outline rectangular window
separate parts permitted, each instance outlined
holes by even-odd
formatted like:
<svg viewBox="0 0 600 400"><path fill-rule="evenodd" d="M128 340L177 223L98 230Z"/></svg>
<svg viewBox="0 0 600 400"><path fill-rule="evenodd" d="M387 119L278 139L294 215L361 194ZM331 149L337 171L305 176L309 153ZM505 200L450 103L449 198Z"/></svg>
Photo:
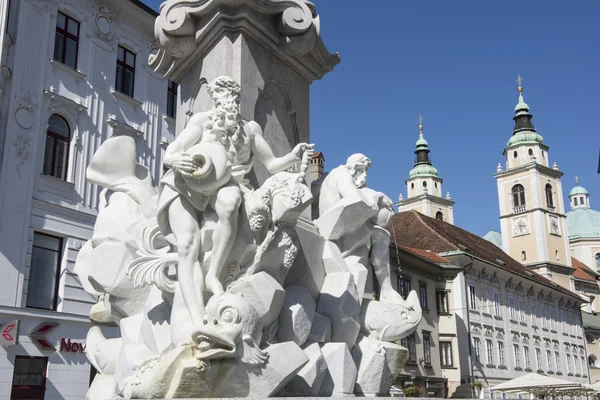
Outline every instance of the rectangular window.
<svg viewBox="0 0 600 400"><path fill-rule="evenodd" d="M423 336L423 342L424 360L424 364L427 365L431 365L431 343L430 336L428 333L424 333Z"/></svg>
<svg viewBox="0 0 600 400"><path fill-rule="evenodd" d="M450 292L436 292L436 298L437 308L438 314L445 314L449 313L448 294Z"/></svg>
<svg viewBox="0 0 600 400"><path fill-rule="evenodd" d="M505 365L504 352L504 346L503 342L498 342L498 362L500 366L504 366Z"/></svg>
<svg viewBox="0 0 600 400"><path fill-rule="evenodd" d="M529 347L525 346L524 345L523 351L524 349L524 364L526 369L530 369L530 360Z"/></svg>
<svg viewBox="0 0 600 400"><path fill-rule="evenodd" d="M530 303L530 316L531 324L533 325L537 325L536 316L536 307L535 303Z"/></svg>
<svg viewBox="0 0 600 400"><path fill-rule="evenodd" d="M453 367L453 363L452 350L451 342L441 342L439 343L441 351L440 357L441 355L441 363L442 367Z"/></svg>
<svg viewBox="0 0 600 400"><path fill-rule="evenodd" d="M469 306L471 310L476 310L477 308L476 289L475 285L469 285Z"/></svg>
<svg viewBox="0 0 600 400"><path fill-rule="evenodd" d="M427 292L427 286L424 284L420 284L419 289L419 294L420 304L422 309L428 309Z"/></svg>
<svg viewBox="0 0 600 400"><path fill-rule="evenodd" d="M14 366L12 386L11 399L20 399L43 400L45 395L46 375L48 357L38 357L16 356Z"/></svg>
<svg viewBox="0 0 600 400"><path fill-rule="evenodd" d="M500 301L499 293L495 292L493 294L494 308L494 312L496 316L501 316L501 312Z"/></svg>
<svg viewBox="0 0 600 400"><path fill-rule="evenodd" d="M561 317L562 330L565 332L567 332L567 315L565 311L561 311L560 313Z"/></svg>
<svg viewBox="0 0 600 400"><path fill-rule="evenodd" d="M513 344L513 348L514 366L515 368L519 368L521 367L520 360L520 349L518 344Z"/></svg>
<svg viewBox="0 0 600 400"><path fill-rule="evenodd" d="M487 364L491 365L494 363L493 358L493 342L490 340L486 340L486 358Z"/></svg>
<svg viewBox="0 0 600 400"><path fill-rule="evenodd" d="M553 307L549 307L548 310L548 318L550 323L550 327L551 329L555 329L556 328L556 324L554 312L554 308Z"/></svg>
<svg viewBox="0 0 600 400"><path fill-rule="evenodd" d="M480 339L478 338L473 338L473 349L474 349L473 353L474 361L478 363L481 362L481 356Z"/></svg>
<svg viewBox="0 0 600 400"><path fill-rule="evenodd" d="M130 51L121 46L118 46L117 68L116 73L115 90L116 90L130 97L134 98L135 67L136 61L136 55Z"/></svg>
<svg viewBox="0 0 600 400"><path fill-rule="evenodd" d="M572 373L571 358L571 357L568 353L566 356L566 366L567 374L571 374Z"/></svg>
<svg viewBox="0 0 600 400"><path fill-rule="evenodd" d="M520 321L522 322L526 322L526 317L525 302L521 300L519 300L519 305Z"/></svg>
<svg viewBox="0 0 600 400"><path fill-rule="evenodd" d="M516 320L516 313L515 306L515 302L513 297L508 297L509 307L509 311L510 319L515 320Z"/></svg>
<svg viewBox="0 0 600 400"><path fill-rule="evenodd" d="M540 305L540 314L541 324L543 328L547 328L547 322L546 315L546 311L544 306Z"/></svg>
<svg viewBox="0 0 600 400"><path fill-rule="evenodd" d="M177 97L178 85L174 82L168 79L167 107L167 115L170 117L175 118L177 109Z"/></svg>
<svg viewBox="0 0 600 400"><path fill-rule="evenodd" d="M31 265L29 271L29 276L26 307L52 310L56 310L58 295L58 285L60 276L60 272L62 244L62 239L48 235L39 233L34 233L31 261Z"/></svg>
<svg viewBox="0 0 600 400"><path fill-rule="evenodd" d="M398 291L405 301L407 297L411 290L411 282L410 278L404 278L398 277L397 282L398 287Z"/></svg>
<svg viewBox="0 0 600 400"><path fill-rule="evenodd" d="M401 345L406 348L408 349L409 355L407 362L415 363L417 362L416 345L415 335L414 333L402 339L401 340Z"/></svg>
<svg viewBox="0 0 600 400"><path fill-rule="evenodd" d="M80 23L59 11L57 15L57 21L54 48L54 59L74 69L77 69L78 53L78 46Z"/></svg>
<svg viewBox="0 0 600 400"><path fill-rule="evenodd" d="M574 355L573 358L574 366L574 370L576 375L581 373L580 372L579 357L576 355Z"/></svg>
<svg viewBox="0 0 600 400"><path fill-rule="evenodd" d="M552 354L550 350L546 350L547 360L548 367L548 371L555 371L553 367L553 363Z"/></svg>
<svg viewBox="0 0 600 400"><path fill-rule="evenodd" d="M543 368L541 356L541 350L537 348L535 349L536 359L536 364L537 370L542 370Z"/></svg>
<svg viewBox="0 0 600 400"><path fill-rule="evenodd" d="M555 352L555 358L556 372L560 372L561 371L560 362L560 354L559 352Z"/></svg>

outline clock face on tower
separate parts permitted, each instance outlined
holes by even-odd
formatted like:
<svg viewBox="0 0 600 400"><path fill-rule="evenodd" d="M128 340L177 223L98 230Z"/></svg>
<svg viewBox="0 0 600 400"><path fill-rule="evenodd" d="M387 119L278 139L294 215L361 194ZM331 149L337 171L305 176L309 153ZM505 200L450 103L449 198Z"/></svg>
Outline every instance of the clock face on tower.
<svg viewBox="0 0 600 400"><path fill-rule="evenodd" d="M526 215L525 216L519 217L512 220L513 230L513 236L517 236L529 234L529 221Z"/></svg>
<svg viewBox="0 0 600 400"><path fill-rule="evenodd" d="M551 215L549 217L549 230L551 234L560 235L560 226L558 217Z"/></svg>

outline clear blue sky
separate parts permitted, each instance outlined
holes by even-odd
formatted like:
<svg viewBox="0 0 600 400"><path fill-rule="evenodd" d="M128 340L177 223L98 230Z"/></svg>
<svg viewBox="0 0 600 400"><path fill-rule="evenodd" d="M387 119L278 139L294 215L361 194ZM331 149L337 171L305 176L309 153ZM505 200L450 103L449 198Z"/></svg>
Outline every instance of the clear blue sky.
<svg viewBox="0 0 600 400"><path fill-rule="evenodd" d="M561 1L555 0L516 1L446 0L417 1L399 0L314 0L321 19L321 34L330 51L340 53L342 61L332 72L313 84L311 91L311 137L318 150L324 152L328 171L344 162L348 155L360 151L374 161L369 175L369 185L396 200L400 192L406 194L404 181L413 165L413 153L418 134L417 116L422 112L425 137L429 142L433 163L444 180L443 191L449 191L455 201L455 224L479 235L498 228L498 196L494 175L498 162L504 163L502 152L512 133L513 110L517 101L516 76L522 74L525 100L530 106L536 128L550 147L550 163L557 162L562 172L565 198L579 175L581 184L591 192L592 207L600 210L600 177L597 173L600 139L600 0ZM158 0L147 3L158 9Z"/></svg>

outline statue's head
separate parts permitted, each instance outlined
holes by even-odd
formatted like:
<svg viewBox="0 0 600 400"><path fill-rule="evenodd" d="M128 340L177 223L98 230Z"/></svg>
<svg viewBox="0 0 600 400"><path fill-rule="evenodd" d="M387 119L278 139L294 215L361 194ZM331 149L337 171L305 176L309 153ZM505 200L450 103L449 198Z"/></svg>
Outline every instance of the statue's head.
<svg viewBox="0 0 600 400"><path fill-rule="evenodd" d="M213 102L213 113L207 124L206 128L215 134L221 136L227 135L232 136L238 132L241 126L240 103L239 95L240 97L241 88L239 84L231 78L224 76L214 79L208 86L207 91Z"/></svg>
<svg viewBox="0 0 600 400"><path fill-rule="evenodd" d="M196 358L203 360L226 358L237 358L248 364L263 364L269 356L258 347L262 336L262 326L259 315L252 305L240 295L227 292L212 296L206 305L204 319L202 328L193 335L197 346Z"/></svg>
<svg viewBox="0 0 600 400"><path fill-rule="evenodd" d="M357 153L348 157L345 167L349 172L353 178L355 186L360 189L365 187L367 183L367 171L371 164L371 160L363 154Z"/></svg>

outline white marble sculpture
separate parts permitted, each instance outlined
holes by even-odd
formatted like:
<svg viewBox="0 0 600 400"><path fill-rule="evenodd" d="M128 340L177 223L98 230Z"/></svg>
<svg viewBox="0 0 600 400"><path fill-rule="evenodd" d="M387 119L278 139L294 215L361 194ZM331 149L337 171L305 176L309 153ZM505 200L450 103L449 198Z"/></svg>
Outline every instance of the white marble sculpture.
<svg viewBox="0 0 600 400"><path fill-rule="evenodd" d="M323 181L320 192L319 207L320 217L314 222L322 236L332 244L327 248L330 261L340 257L348 272L353 275L360 305L360 335L352 336L356 343L352 350L354 360L358 367L355 391L370 395L387 393L406 358L406 353L401 347L393 343L413 332L421 320L422 312L416 292L412 290L405 301L392 287L390 276L390 235L386 228L393 215L393 203L385 194L366 188L367 173L371 160L362 154L352 154L345 164L335 168ZM379 300L363 298L368 270L371 266L380 288ZM338 278L337 284L345 287L352 285ZM334 336L336 328L335 316L329 315L332 320ZM348 333L348 325L337 328ZM343 302L333 302L332 306L341 306ZM332 274L342 277L343 273ZM336 248L340 253L335 256Z"/></svg>

